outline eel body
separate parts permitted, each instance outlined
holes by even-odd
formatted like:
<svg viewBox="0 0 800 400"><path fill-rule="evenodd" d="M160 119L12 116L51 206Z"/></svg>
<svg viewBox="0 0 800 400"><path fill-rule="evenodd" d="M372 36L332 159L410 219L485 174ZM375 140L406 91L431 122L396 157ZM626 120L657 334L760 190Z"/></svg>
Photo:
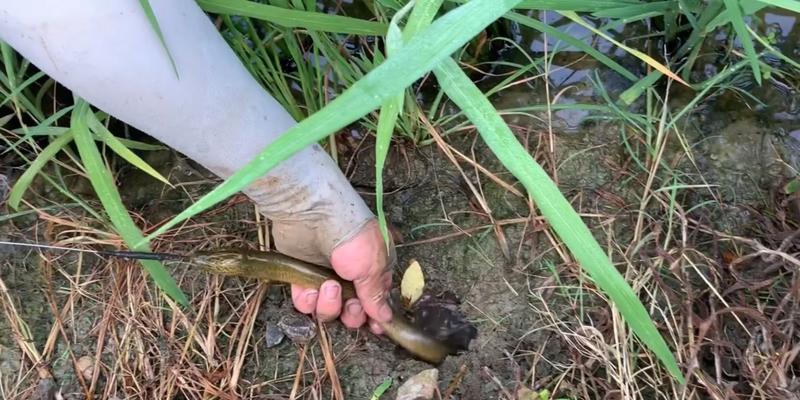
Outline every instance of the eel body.
<svg viewBox="0 0 800 400"><path fill-rule="evenodd" d="M189 257L188 262L210 273L298 285L309 288L319 288L326 280L336 280L341 284L343 301L357 296L352 282L341 279L330 269L305 262L279 253L254 251L245 249L231 249L205 252L198 252ZM398 311L394 310L392 320L380 325L391 340L417 357L432 364L438 365L454 350L449 346L419 330Z"/></svg>

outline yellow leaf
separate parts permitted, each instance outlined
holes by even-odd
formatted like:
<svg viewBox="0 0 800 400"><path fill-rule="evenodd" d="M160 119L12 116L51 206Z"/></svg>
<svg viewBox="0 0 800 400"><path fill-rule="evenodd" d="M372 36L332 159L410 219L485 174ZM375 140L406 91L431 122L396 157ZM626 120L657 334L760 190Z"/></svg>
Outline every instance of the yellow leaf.
<svg viewBox="0 0 800 400"><path fill-rule="evenodd" d="M404 308L407 308L414 304L421 296L424 288L424 278L420 264L415 260L413 260L409 266L405 271L401 283L401 295Z"/></svg>

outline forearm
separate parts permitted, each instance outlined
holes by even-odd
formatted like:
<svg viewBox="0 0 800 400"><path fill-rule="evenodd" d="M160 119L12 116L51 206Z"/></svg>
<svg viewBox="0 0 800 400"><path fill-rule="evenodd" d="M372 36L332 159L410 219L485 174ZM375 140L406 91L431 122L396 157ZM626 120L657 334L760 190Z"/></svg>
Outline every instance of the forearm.
<svg viewBox="0 0 800 400"><path fill-rule="evenodd" d="M251 76L199 7L191 0L150 0L177 68L178 77L137 0L94 1L78 0L67 2L44 0L40 1L6 1L0 8L0 37L48 75L92 104L134 127L154 137L193 159L221 177L228 177L294 124L294 120ZM305 149L283 163L244 191L256 202L267 217L283 223L330 221L315 240L324 253L365 223L372 215L331 159L320 147L315 145Z"/></svg>

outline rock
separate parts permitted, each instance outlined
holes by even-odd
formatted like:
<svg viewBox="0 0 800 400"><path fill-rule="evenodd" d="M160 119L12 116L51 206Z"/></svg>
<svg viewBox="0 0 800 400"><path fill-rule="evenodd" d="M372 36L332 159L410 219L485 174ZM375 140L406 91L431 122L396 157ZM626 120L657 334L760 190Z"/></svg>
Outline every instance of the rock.
<svg viewBox="0 0 800 400"><path fill-rule="evenodd" d="M6 175L0 174L0 204L4 203L6 200L10 190L10 185L8 179Z"/></svg>
<svg viewBox="0 0 800 400"><path fill-rule="evenodd" d="M283 330L276 324L271 322L267 322L265 332L264 338L265 344L267 348L271 348L276 346L282 342L285 336Z"/></svg>
<svg viewBox="0 0 800 400"><path fill-rule="evenodd" d="M76 365L77 363L77 368L84 378L85 379L89 380L92 378L94 365L94 361L92 357L86 356L82 356L77 360Z"/></svg>
<svg viewBox="0 0 800 400"><path fill-rule="evenodd" d="M396 396L396 400L432 400L438 385L438 369L428 369L417 374L410 378L399 387Z"/></svg>
<svg viewBox="0 0 800 400"><path fill-rule="evenodd" d="M316 325L310 317L300 314L292 313L282 317L278 322L278 326L292 342L302 344L310 342L316 335Z"/></svg>
<svg viewBox="0 0 800 400"><path fill-rule="evenodd" d="M32 400L52 400L56 399L56 395L57 387L55 381L51 378L44 378L39 381L33 393L31 393L30 398Z"/></svg>

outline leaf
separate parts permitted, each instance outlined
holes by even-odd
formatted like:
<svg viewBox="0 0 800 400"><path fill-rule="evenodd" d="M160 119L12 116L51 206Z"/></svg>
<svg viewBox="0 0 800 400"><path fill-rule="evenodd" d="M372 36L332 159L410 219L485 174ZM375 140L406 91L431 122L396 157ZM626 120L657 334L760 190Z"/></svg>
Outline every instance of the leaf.
<svg viewBox="0 0 800 400"><path fill-rule="evenodd" d="M796 178L784 185L784 193L790 195L796 193L800 187L800 180Z"/></svg>
<svg viewBox="0 0 800 400"><path fill-rule="evenodd" d="M402 278L400 287L403 306L407 308L411 307L421 296L423 292L425 284L424 276L420 265L416 260L412 260L409 266L405 271Z"/></svg>
<svg viewBox="0 0 800 400"><path fill-rule="evenodd" d="M476 127L484 141L501 162L524 186L546 219L599 288L610 298L629 326L645 345L650 348L677 380L683 384L684 380L672 353L650 318L649 314L632 289L610 261L589 230L549 176L522 146L489 101L461 70L455 60L447 59L434 70L437 80L449 98L462 110Z"/></svg>
<svg viewBox="0 0 800 400"><path fill-rule="evenodd" d="M42 151L26 169L24 173L19 177L10 192L8 199L8 204L13 210L18 210L19 204L23 195L30 185L35 177L48 161L50 161L63 147L73 140L73 135L70 130L60 135L43 149Z"/></svg>
<svg viewBox="0 0 800 400"><path fill-rule="evenodd" d="M90 181L98 197L116 230L133 251L150 251L149 246L140 231L131 218L124 206L112 178L103 161L87 125L87 119L90 112L89 105L81 99L76 99L76 103L71 116L71 128L81 159ZM145 269L159 287L167 294L181 305L188 306L188 300L177 284L164 268L160 262L149 260L140 260Z"/></svg>
<svg viewBox="0 0 800 400"><path fill-rule="evenodd" d="M294 28L298 27L317 31L365 35L384 35L387 28L385 24L348 17L307 11L288 9L246 0L197 0L198 4L207 12L221 14L251 17L273 23L285 27Z"/></svg>
<svg viewBox="0 0 800 400"><path fill-rule="evenodd" d="M387 377L373 392L373 393L370 398L370 400L379 400L384 393L388 390L392 383L392 379L391 377Z"/></svg>
<svg viewBox="0 0 800 400"><path fill-rule="evenodd" d="M404 89L458 49L478 33L517 4L521 0L473 0L445 14L403 46L395 55L371 71L319 111L301 121L268 146L244 167L235 173L219 186L160 227L146 238L151 239L165 232L179 223L211 207L242 189L300 150L357 120L378 107Z"/></svg>
<svg viewBox="0 0 800 400"><path fill-rule="evenodd" d="M754 45L745 24L738 0L724 0L725 6L729 13L730 20L737 35L741 41L747 58L750 62L754 77L759 86L761 85L762 79L758 57L755 51Z"/></svg>
<svg viewBox="0 0 800 400"><path fill-rule="evenodd" d="M145 13L148 20L155 32L172 66L177 78L179 76L176 64L169 50L165 40L159 24L151 6L148 0L139 0L140 5Z"/></svg>

